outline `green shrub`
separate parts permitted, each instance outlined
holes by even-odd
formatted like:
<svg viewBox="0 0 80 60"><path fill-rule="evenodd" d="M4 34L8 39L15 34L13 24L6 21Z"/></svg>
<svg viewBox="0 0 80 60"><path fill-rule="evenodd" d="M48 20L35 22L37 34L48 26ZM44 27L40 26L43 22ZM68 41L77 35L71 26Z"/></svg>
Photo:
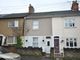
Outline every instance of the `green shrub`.
<svg viewBox="0 0 80 60"><path fill-rule="evenodd" d="M17 44L15 46L19 48L22 47L22 43L23 45L22 40L19 35L16 40L17 40Z"/></svg>

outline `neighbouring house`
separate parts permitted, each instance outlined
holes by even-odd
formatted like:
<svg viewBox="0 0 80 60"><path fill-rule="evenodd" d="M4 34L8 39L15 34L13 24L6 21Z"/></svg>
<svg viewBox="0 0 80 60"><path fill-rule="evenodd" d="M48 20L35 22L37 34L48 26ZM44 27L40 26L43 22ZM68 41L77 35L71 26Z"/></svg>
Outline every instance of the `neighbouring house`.
<svg viewBox="0 0 80 60"><path fill-rule="evenodd" d="M0 46L3 45L12 45L17 43L16 38L18 36L19 36L23 39L21 40L25 39L23 38L24 34L24 27L25 23L24 25L25 19L25 18L28 14L29 15L34 12L33 8L30 3L29 9L29 13L20 13L6 14L0 14Z"/></svg>
<svg viewBox="0 0 80 60"><path fill-rule="evenodd" d="M2 45L6 44L4 45L9 45L16 44L16 36L19 36L17 35L23 36L24 34L24 26L23 28L24 24L24 16L28 16L27 15L26 13L18 13L14 14L1 14L0 17L0 47L2 43Z"/></svg>
<svg viewBox="0 0 80 60"><path fill-rule="evenodd" d="M50 49L52 48L56 49L55 50L54 49L55 53L64 53L63 47L64 48L80 48L80 43L79 45L80 41L80 33L79 35L80 31L80 12L79 10L77 1L73 1L71 9L72 10L62 11L46 12L34 13L34 12L27 16L25 20L24 31L24 43L23 47L37 47L42 48L42 51L48 53L50 53Z"/></svg>

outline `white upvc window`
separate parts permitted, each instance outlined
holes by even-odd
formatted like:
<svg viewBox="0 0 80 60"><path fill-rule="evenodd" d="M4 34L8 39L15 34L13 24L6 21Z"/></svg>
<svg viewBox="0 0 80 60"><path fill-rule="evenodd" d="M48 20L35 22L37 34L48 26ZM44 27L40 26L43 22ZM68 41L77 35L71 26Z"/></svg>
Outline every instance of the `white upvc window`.
<svg viewBox="0 0 80 60"><path fill-rule="evenodd" d="M38 37L33 37L33 47L38 47Z"/></svg>
<svg viewBox="0 0 80 60"><path fill-rule="evenodd" d="M76 27L75 24L75 19L71 18L66 18L68 19L65 19L64 23L64 27L67 28L72 28Z"/></svg>
<svg viewBox="0 0 80 60"><path fill-rule="evenodd" d="M17 20L12 20L14 21L9 21L8 23L8 27L19 27L19 21Z"/></svg>
<svg viewBox="0 0 80 60"><path fill-rule="evenodd" d="M76 48L77 46L77 39L75 38L66 38L66 46L69 48Z"/></svg>
<svg viewBox="0 0 80 60"><path fill-rule="evenodd" d="M16 44L17 43L16 38L17 37L12 36L8 36L7 39L7 44Z"/></svg>
<svg viewBox="0 0 80 60"><path fill-rule="evenodd" d="M33 27L32 25L33 30L39 29L39 21L35 20L32 22Z"/></svg>

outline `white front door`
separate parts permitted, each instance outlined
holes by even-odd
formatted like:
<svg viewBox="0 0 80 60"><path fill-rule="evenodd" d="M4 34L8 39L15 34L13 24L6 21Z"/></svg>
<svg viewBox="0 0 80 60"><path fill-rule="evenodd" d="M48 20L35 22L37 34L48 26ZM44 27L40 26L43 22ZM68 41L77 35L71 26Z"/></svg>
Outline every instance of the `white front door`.
<svg viewBox="0 0 80 60"><path fill-rule="evenodd" d="M45 48L46 53L50 53L50 47L51 49L50 45L51 47L51 41L50 43L51 39L46 39L46 50Z"/></svg>

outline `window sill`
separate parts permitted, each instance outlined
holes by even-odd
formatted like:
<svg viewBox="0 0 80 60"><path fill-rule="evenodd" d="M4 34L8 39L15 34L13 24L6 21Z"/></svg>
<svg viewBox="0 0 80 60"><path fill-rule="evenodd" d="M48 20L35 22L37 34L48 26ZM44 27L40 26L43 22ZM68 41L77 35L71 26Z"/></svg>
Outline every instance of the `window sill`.
<svg viewBox="0 0 80 60"><path fill-rule="evenodd" d="M66 48L79 48L77 46L75 47L69 47L71 46L67 47L69 46L65 47Z"/></svg>
<svg viewBox="0 0 80 60"><path fill-rule="evenodd" d="M15 44L17 43L15 43L7 43L7 45L12 44L10 45Z"/></svg>
<svg viewBox="0 0 80 60"><path fill-rule="evenodd" d="M78 27L63 27L66 29L73 29Z"/></svg>
<svg viewBox="0 0 80 60"><path fill-rule="evenodd" d="M40 30L38 29L31 29L34 31Z"/></svg>

